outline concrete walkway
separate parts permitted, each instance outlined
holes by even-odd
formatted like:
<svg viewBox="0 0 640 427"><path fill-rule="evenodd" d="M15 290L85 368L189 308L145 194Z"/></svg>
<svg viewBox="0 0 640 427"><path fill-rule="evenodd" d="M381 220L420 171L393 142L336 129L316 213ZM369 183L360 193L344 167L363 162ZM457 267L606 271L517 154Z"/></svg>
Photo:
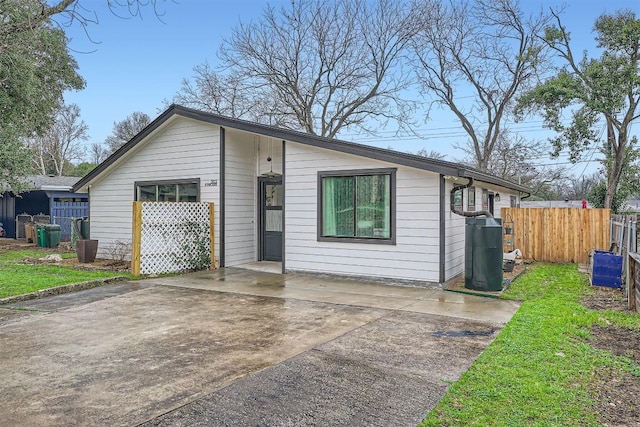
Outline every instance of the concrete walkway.
<svg viewBox="0 0 640 427"><path fill-rule="evenodd" d="M416 425L498 333L518 307L516 303L447 293L436 289L401 288L347 280L334 280L298 275L281 275L229 269L111 285L80 292L0 307L0 355L4 372L0 385L2 426L128 425L277 426L318 425Z"/></svg>
<svg viewBox="0 0 640 427"><path fill-rule="evenodd" d="M508 322L519 306L518 302L488 298L446 291L438 288L425 288L405 286L391 286L372 282L299 274L289 274L283 275L237 268L224 268L216 270L193 273L188 275L149 279L144 282L168 286L173 286L240 294L310 301L430 314L501 324Z"/></svg>

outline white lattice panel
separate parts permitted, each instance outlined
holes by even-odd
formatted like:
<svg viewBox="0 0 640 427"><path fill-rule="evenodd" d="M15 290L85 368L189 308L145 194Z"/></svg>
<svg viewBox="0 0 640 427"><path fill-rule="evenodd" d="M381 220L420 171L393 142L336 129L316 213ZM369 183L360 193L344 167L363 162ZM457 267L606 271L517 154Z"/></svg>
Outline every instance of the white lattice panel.
<svg viewBox="0 0 640 427"><path fill-rule="evenodd" d="M140 248L140 274L158 274L176 272L194 269L196 267L191 258L192 253L204 242L210 254L211 248L209 210L208 203L150 202L143 202L142 207L142 214Z"/></svg>

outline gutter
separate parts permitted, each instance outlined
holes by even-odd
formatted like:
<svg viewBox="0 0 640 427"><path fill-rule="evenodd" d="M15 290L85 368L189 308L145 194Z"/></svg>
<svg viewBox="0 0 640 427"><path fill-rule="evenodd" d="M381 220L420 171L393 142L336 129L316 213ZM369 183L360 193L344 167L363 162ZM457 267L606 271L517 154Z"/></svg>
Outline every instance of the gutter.
<svg viewBox="0 0 640 427"><path fill-rule="evenodd" d="M42 186L41 186L40 190L47 191L65 191L69 192L72 190L72 186L66 185L44 185Z"/></svg>

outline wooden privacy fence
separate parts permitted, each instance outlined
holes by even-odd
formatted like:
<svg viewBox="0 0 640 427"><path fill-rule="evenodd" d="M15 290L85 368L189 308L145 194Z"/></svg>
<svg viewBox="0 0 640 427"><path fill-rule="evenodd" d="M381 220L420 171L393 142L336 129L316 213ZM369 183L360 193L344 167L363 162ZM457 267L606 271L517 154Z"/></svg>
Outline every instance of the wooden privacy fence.
<svg viewBox="0 0 640 427"><path fill-rule="evenodd" d="M630 252L628 255L628 264L629 268L627 272L627 279L628 305L629 309L640 313L640 257L637 253Z"/></svg>
<svg viewBox="0 0 640 427"><path fill-rule="evenodd" d="M589 250L608 250L610 245L610 209L556 208L501 208L501 216L503 221L512 220L514 224L513 236L515 247L521 250L523 257L540 261L588 264L589 260Z"/></svg>
<svg viewBox="0 0 640 427"><path fill-rule="evenodd" d="M611 251L617 255L621 255L623 262L623 283L626 296L632 298L628 291L631 284L628 282L629 276L630 262L629 253L637 253L637 242L638 232L637 223L638 215L611 215L610 227L611 233L611 243L610 247Z"/></svg>

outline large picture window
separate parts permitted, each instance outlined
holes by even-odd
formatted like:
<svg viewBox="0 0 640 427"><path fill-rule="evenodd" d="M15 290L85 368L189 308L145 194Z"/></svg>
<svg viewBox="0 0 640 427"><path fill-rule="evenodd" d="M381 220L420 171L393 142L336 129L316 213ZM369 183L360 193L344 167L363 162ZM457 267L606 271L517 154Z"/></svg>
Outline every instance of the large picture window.
<svg viewBox="0 0 640 427"><path fill-rule="evenodd" d="M355 240L384 243L394 243L395 169L377 169L375 170L328 172L319 172L319 240Z"/></svg>
<svg viewBox="0 0 640 427"><path fill-rule="evenodd" d="M136 201L143 201L176 202L195 202L199 201L199 179L191 180L166 181L148 182L136 182Z"/></svg>

